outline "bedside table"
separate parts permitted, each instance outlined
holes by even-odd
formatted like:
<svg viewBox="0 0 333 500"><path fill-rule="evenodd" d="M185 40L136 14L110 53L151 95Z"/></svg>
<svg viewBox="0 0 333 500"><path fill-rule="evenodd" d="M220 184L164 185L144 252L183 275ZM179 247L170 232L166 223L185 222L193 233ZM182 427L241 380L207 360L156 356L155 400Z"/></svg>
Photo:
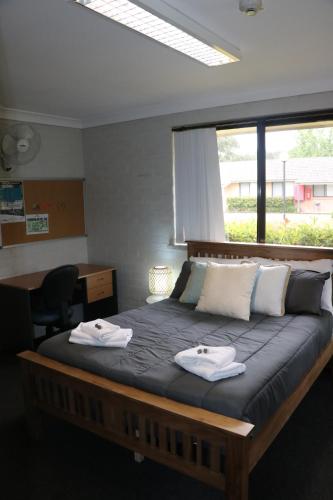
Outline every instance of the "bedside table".
<svg viewBox="0 0 333 500"><path fill-rule="evenodd" d="M152 304L163 300L169 298L169 295L151 295L145 299L147 304Z"/></svg>

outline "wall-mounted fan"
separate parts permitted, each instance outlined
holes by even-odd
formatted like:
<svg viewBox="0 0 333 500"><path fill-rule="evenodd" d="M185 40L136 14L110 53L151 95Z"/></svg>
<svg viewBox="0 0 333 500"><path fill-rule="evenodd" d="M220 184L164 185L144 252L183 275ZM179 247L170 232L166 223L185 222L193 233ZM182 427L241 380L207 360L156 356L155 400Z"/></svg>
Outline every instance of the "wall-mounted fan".
<svg viewBox="0 0 333 500"><path fill-rule="evenodd" d="M14 167L24 165L32 161L39 151L41 142L39 133L29 125L25 124L16 124L11 126L4 132L0 138L0 157L2 161L0 162L3 169L8 172L12 170Z"/></svg>

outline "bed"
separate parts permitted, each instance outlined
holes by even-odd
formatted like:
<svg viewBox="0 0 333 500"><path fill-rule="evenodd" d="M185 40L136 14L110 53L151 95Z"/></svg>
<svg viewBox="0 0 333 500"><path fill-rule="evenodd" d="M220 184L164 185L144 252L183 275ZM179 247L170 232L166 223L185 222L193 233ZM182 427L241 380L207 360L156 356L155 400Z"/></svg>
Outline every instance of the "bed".
<svg viewBox="0 0 333 500"><path fill-rule="evenodd" d="M252 315L249 322L195 312L192 306L171 299L121 314L116 318L121 326L134 328L135 335L126 350L102 350L92 347L68 345L68 332L41 344L40 353L26 352L20 354L22 365L28 421L31 433L36 436L40 430L42 412L48 412L159 462L205 482L224 491L226 500L246 500L248 496L248 475L331 358L333 352L332 331L332 316L328 313L321 316L307 315L287 315L280 318ZM184 371L172 362L174 353L197 342L215 345L224 345L231 343L236 346L238 361L245 361L248 369L246 373L236 378L212 384ZM267 257L278 259L313 260L323 258L333 258L333 250L321 248L288 247L254 244L188 242L188 256Z"/></svg>

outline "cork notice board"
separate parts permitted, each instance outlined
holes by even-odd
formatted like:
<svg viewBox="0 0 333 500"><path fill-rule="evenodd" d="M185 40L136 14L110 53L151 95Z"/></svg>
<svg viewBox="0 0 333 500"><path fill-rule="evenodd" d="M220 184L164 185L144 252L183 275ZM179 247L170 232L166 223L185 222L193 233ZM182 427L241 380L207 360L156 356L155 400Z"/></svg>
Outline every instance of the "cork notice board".
<svg viewBox="0 0 333 500"><path fill-rule="evenodd" d="M44 214L48 221L48 227L47 232L36 234L27 234L27 226L26 221L1 224L2 242L2 246L6 246L25 243L68 237L82 236L85 235L83 190L83 180L30 180L28 181L23 181L23 185L25 216L32 215Z"/></svg>

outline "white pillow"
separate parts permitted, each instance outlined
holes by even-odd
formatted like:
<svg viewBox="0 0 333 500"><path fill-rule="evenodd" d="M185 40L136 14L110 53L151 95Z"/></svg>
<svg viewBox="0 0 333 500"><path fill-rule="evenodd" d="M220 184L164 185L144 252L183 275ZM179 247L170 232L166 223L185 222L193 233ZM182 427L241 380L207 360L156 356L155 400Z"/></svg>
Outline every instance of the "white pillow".
<svg viewBox="0 0 333 500"><path fill-rule="evenodd" d="M332 260L328 259L322 259L310 261L297 261L299 260L281 261L273 260L265 258L257 257L251 257L246 260L254 262L261 264L278 265L285 264L290 266L292 270L297 269L302 269L320 272L321 273L329 272L332 273ZM332 299L332 280L328 278L325 282L323 289L321 300L321 308L327 310L333 314Z"/></svg>
<svg viewBox="0 0 333 500"><path fill-rule="evenodd" d="M266 266L260 265L257 274L251 300L251 312L266 314L270 316L283 316L285 313L285 298L288 284L291 272L291 267L287 265Z"/></svg>
<svg viewBox="0 0 333 500"><path fill-rule="evenodd" d="M209 262L207 268L204 282L199 301L196 310L214 314L218 314L249 321L250 313L251 296L255 281L256 274L258 267L255 263L247 263L232 265Z"/></svg>

